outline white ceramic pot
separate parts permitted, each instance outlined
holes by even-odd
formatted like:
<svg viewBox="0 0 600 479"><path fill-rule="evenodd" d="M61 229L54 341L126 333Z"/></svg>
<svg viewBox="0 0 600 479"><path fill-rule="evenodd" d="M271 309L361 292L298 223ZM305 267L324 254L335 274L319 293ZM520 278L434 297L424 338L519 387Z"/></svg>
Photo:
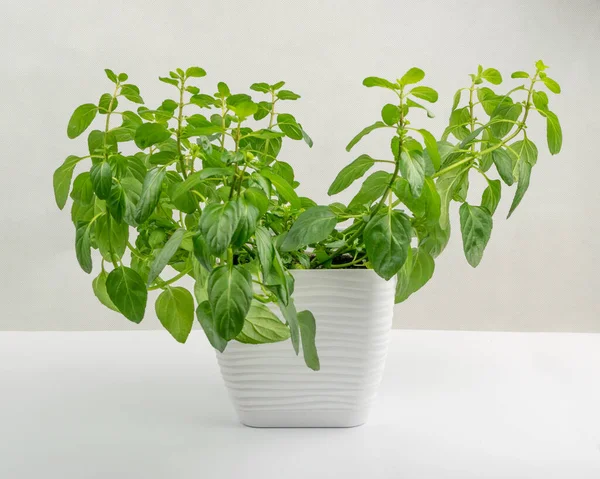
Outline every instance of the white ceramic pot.
<svg viewBox="0 0 600 479"><path fill-rule="evenodd" d="M224 353L216 353L220 369L241 422L251 427L353 427L366 422L371 404L379 387L386 359L393 313L395 286L394 280L387 282L370 270L292 270L295 278L294 300L298 311L307 309L313 312L317 325L316 341L321 367L320 371L312 371L305 365L302 355L296 356L289 341L271 344L253 345L230 342Z"/></svg>

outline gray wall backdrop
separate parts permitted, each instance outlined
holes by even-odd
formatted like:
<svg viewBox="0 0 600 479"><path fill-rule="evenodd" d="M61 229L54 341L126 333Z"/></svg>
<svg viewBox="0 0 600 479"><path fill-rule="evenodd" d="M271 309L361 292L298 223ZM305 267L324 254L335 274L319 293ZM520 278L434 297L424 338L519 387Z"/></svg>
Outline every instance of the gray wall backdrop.
<svg viewBox="0 0 600 479"><path fill-rule="evenodd" d="M304 96L292 109L315 141L312 151L299 142L286 147L285 157L297 170L301 193L327 203L326 189L340 168L364 151L376 156L387 152L387 140L375 133L349 155L343 148L355 133L378 118L387 93L362 87L362 78L372 75L395 78L414 65L427 71L427 83L439 90L442 99L434 107L437 119L419 118L418 124L441 133L455 90L468 83L468 76L479 64L499 68L506 78L516 69L530 69L535 60L543 58L563 88L563 94L552 98L553 108L560 116L564 132L564 149L559 157L550 157L545 147L543 122L535 117L530 133L540 146L540 158L526 197L512 219L504 221L513 192L504 188L504 202L496 215L493 236L480 268L472 269L463 258L456 211L454 215L454 238L438 263L435 277L426 288L396 309L395 326L403 328L600 331L599 252L600 159L598 155L600 3L596 0L414 1L189 1L165 2L138 0L29 2L5 1L0 19L2 172L0 176L1 230L0 329L104 329L136 327L99 304L93 296L89 277L78 268L73 249L74 233L68 214L55 209L50 175L68 154L85 151L85 139L67 140L66 123L75 106L96 100L108 87L102 68L127 72L151 105L171 94L170 87L155 80L177 66L202 65L209 74L202 84L211 91L218 80L225 80L238 91L255 81L287 80L289 87ZM151 306L141 329L158 326ZM338 198L346 202L356 190L352 190ZM481 184L472 188L473 199L481 192Z"/></svg>

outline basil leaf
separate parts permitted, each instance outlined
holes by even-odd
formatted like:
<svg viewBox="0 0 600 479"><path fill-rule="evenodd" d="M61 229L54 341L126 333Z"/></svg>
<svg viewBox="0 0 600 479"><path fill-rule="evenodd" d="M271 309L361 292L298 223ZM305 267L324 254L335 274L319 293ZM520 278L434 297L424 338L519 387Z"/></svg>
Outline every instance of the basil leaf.
<svg viewBox="0 0 600 479"><path fill-rule="evenodd" d="M147 290L144 282L138 273L132 269L124 266L122 266L110 272L106 281L106 288L110 299L123 315L132 322L140 323L143 319L147 301Z"/></svg>
<svg viewBox="0 0 600 479"><path fill-rule="evenodd" d="M332 196L344 190L352 184L356 180L360 178L374 165L374 161L369 155L363 154L341 170L329 188L328 195Z"/></svg>
<svg viewBox="0 0 600 479"><path fill-rule="evenodd" d="M92 286L94 294L103 305L114 311L119 312L118 308L114 304L108 295L106 287L106 282L108 275L104 270L92 281Z"/></svg>
<svg viewBox="0 0 600 479"><path fill-rule="evenodd" d="M456 168L439 177L436 186L439 193L441 206L440 221L440 226L443 231L449 227L449 205L458 187L464 179L464 177L468 175L469 168L468 164L463 168Z"/></svg>
<svg viewBox="0 0 600 479"><path fill-rule="evenodd" d="M90 103L81 105L75 109L69 121L67 128L67 134L68 138L73 139L79 136L87 129L94 119L99 108L95 105Z"/></svg>
<svg viewBox="0 0 600 479"><path fill-rule="evenodd" d="M53 175L53 186L56 204L62 210L64 207L68 198L74 169L76 165L80 160L80 158L71 154L65 160L62 165L56 169Z"/></svg>
<svg viewBox="0 0 600 479"><path fill-rule="evenodd" d="M156 256L150 268L147 280L147 286L151 285L167 265L180 246L186 230L182 228L175 231Z"/></svg>
<svg viewBox="0 0 600 479"><path fill-rule="evenodd" d="M111 262L122 257L126 249L129 235L129 228L128 224L115 221L111 216L105 214L99 217L95 223L95 237L98 248L102 256L106 261ZM113 254L116 258L111 257L111 248ZM107 224L110 220L110 226Z"/></svg>
<svg viewBox="0 0 600 479"><path fill-rule="evenodd" d="M425 144L426 150L431 160L435 171L439 170L441 163L441 159L437 143L434 136L428 131L424 129L420 129L416 131L418 131L422 136Z"/></svg>
<svg viewBox="0 0 600 479"><path fill-rule="evenodd" d="M151 146L162 142L170 138L171 134L163 125L156 123L144 123L136 129L134 139L136 146L141 149L145 149Z"/></svg>
<svg viewBox="0 0 600 479"><path fill-rule="evenodd" d="M562 145L562 131L558 117L551 111L547 110L544 114L545 114L547 121L547 142L550 153L554 155L560 152Z"/></svg>
<svg viewBox="0 0 600 479"><path fill-rule="evenodd" d="M391 104L387 104L382 108L381 115L383 120L386 125L391 126L395 125L400 120L401 114L399 107L395 105Z"/></svg>
<svg viewBox="0 0 600 479"><path fill-rule="evenodd" d="M402 175L409 183L411 191L415 197L419 197L422 191L425 178L425 164L423 156L417 149L409 152L403 150L400 155L399 168Z"/></svg>
<svg viewBox="0 0 600 479"><path fill-rule="evenodd" d="M389 211L385 213L377 215L370 220L365 229L364 234L364 240L370 263L377 274L387 280L393 277L400 269L406 260L412 235L412 227L409 219L402 213L398 211Z"/></svg>
<svg viewBox="0 0 600 479"><path fill-rule="evenodd" d="M127 198L126 193L121 183L113 182L109 196L106 201L107 207L111 215L116 221L120 223L123 219L126 213L127 205Z"/></svg>
<svg viewBox="0 0 600 479"><path fill-rule="evenodd" d="M279 319L267 306L256 301L253 301L245 321L241 332L236 336L235 340L242 343L249 344L263 344L284 341L290 338L290 329L284 324Z"/></svg>
<svg viewBox="0 0 600 479"><path fill-rule="evenodd" d="M206 72L203 68L197 67L191 67L186 70L185 75L186 77L190 77L199 78L206 76Z"/></svg>
<svg viewBox="0 0 600 479"><path fill-rule="evenodd" d="M93 268L91 254L91 247L89 227L89 222L78 222L76 226L76 235L75 242L76 256L80 266L86 273L90 274Z"/></svg>
<svg viewBox="0 0 600 479"><path fill-rule="evenodd" d="M366 127L360 132L350 141L346 147L346 151L350 151L363 137L375 130L381 128L385 128L390 127L383 122L379 121L371 125Z"/></svg>
<svg viewBox="0 0 600 479"><path fill-rule="evenodd" d="M523 197L529 186L532 164L523 157L522 156L518 163L519 167L519 174L516 192L507 217L508 219L520 203Z"/></svg>
<svg viewBox="0 0 600 479"><path fill-rule="evenodd" d="M498 172L503 181L509 186L510 186L514 183L512 158L506 150L502 148L496 148L492 153L493 162L496 166Z"/></svg>
<svg viewBox="0 0 600 479"><path fill-rule="evenodd" d="M108 162L102 161L93 165L90 171L90 176L94 190L94 191L99 199L107 199L110 195L112 184L112 170Z"/></svg>
<svg viewBox="0 0 600 479"><path fill-rule="evenodd" d="M297 122L293 115L289 114L282 113L277 116L277 124L283 133L288 137L295 140L303 140L302 129Z"/></svg>
<svg viewBox="0 0 600 479"><path fill-rule="evenodd" d="M265 227L259 226L256 230L255 235L257 251L262 271L263 278L267 278L271 270L273 263L275 253L271 235Z"/></svg>
<svg viewBox="0 0 600 479"><path fill-rule="evenodd" d="M249 310L253 294L250 274L244 269L238 266L228 265L223 265L213 269L208 280L208 296L216 327L216 330L221 337L226 340L234 339L242 330L245 318Z"/></svg>
<svg viewBox="0 0 600 479"><path fill-rule="evenodd" d="M185 343L191 331L194 319L194 301L190 292L186 289L182 287L167 287L157 298L155 304L155 311L158 318L165 329L180 343Z"/></svg>
<svg viewBox="0 0 600 479"><path fill-rule="evenodd" d="M260 171L261 175L271 181L281 198L286 201L295 209L299 209L301 206L300 200L293 187L284 179L280 176L268 169L264 169Z"/></svg>
<svg viewBox="0 0 600 479"><path fill-rule="evenodd" d="M206 336L212 346L218 351L223 352L227 345L227 341L221 337L217 331L214 317L211 310L210 305L208 301L201 302L196 310L196 316L205 333Z"/></svg>
<svg viewBox="0 0 600 479"><path fill-rule="evenodd" d="M306 365L311 369L315 371L320 370L320 362L315 344L316 330L316 322L313 315L310 311L306 310L297 313L297 318L301 336L301 340L304 358Z"/></svg>
<svg viewBox="0 0 600 479"><path fill-rule="evenodd" d="M545 86L552 92L556 94L560 94L561 93L561 89L559 84L554 80L549 77L545 76L542 80Z"/></svg>
<svg viewBox="0 0 600 479"><path fill-rule="evenodd" d="M483 71L481 75L483 79L495 85L502 83L502 77L500 73L497 69L492 68L488 68Z"/></svg>
<svg viewBox="0 0 600 479"><path fill-rule="evenodd" d="M211 271L213 268L213 259L210 254L208 246L205 239L203 235L198 233L192 237L193 247L193 252L195 257L202 267L203 266L207 271Z"/></svg>
<svg viewBox="0 0 600 479"><path fill-rule="evenodd" d="M433 103L437 102L438 98L438 93L432 88L424 86L417 86L410 90L409 94L429 102Z"/></svg>
<svg viewBox="0 0 600 479"><path fill-rule="evenodd" d="M216 256L223 255L231 243L239 219L237 205L231 201L223 204L210 204L204 210L200 219L199 228L206 241L210 253Z"/></svg>
<svg viewBox="0 0 600 479"><path fill-rule="evenodd" d="M472 206L465 202L461 206L459 210L463 247L466 258L468 262L472 267L476 267L480 262L482 258L484 250L489 240L493 225L493 221L491 216L487 209L476 206Z"/></svg>
<svg viewBox="0 0 600 479"><path fill-rule="evenodd" d="M166 175L166 171L164 167L156 168L148 171L144 179L141 195L136 208L135 219L138 224L144 223L153 213L159 201L162 189L162 184Z"/></svg>
<svg viewBox="0 0 600 479"><path fill-rule="evenodd" d="M425 73L420 68L413 67L406 72L398 81L401 85L405 85L417 83L421 81L425 77Z"/></svg>
<svg viewBox="0 0 600 479"><path fill-rule="evenodd" d="M356 196L353 198L348 206L349 209L369 203L373 202L382 196L386 189L391 179L391 174L384 171L377 171L370 175L364 182Z"/></svg>
<svg viewBox="0 0 600 479"><path fill-rule="evenodd" d="M307 245L325 240L333 231L337 223L337 217L328 206L314 206L301 213L292 226L286 235L280 249L285 252L298 250Z"/></svg>
<svg viewBox="0 0 600 479"><path fill-rule="evenodd" d="M487 180L488 184L482 195L481 207L486 208L490 214L490 216L494 214L499 203L501 198L501 180Z"/></svg>
<svg viewBox="0 0 600 479"><path fill-rule="evenodd" d="M538 156L538 151L536 145L531 141L527 137L522 140L518 141L511 144L511 150L515 152L518 158L521 158L527 162L532 166L536 164Z"/></svg>
<svg viewBox="0 0 600 479"><path fill-rule="evenodd" d="M395 299L395 303L399 303L404 301L414 293L420 289L430 280L433 275L435 267L435 262L431 255L426 251L422 249L417 249L413 248L409 253L408 258L397 275L397 281Z"/></svg>
<svg viewBox="0 0 600 479"><path fill-rule="evenodd" d="M246 243L250 237L254 234L260 214L259 210L252 204L247 201L242 197L239 197L236 201L237 205L238 219L237 225L232 238L232 244L239 247Z"/></svg>
<svg viewBox="0 0 600 479"><path fill-rule="evenodd" d="M363 85L367 87L380 87L389 89L394 90L399 90L400 88L399 84L394 83L382 78L376 77L368 77L363 80Z"/></svg>
<svg viewBox="0 0 600 479"><path fill-rule="evenodd" d="M278 303L279 308L287 323L290 333L291 340L293 348L297 356L299 354L300 342L300 328L298 318L298 313L297 313L293 299L290 298L289 302L286 305L282 302Z"/></svg>

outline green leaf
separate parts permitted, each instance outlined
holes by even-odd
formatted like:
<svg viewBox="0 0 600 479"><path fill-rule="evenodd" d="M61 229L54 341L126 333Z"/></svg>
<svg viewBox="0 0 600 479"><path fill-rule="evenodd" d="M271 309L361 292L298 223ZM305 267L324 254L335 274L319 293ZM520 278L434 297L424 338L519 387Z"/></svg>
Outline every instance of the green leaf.
<svg viewBox="0 0 600 479"><path fill-rule="evenodd" d="M371 218L364 231L364 240L369 260L370 263L377 274L387 280L393 277L400 269L406 260L412 235L412 228L409 218L399 211L389 211Z"/></svg>
<svg viewBox="0 0 600 479"><path fill-rule="evenodd" d="M130 101L136 103L141 104L145 103L140 95L140 90L136 85L128 84L124 84L121 88L120 94Z"/></svg>
<svg viewBox="0 0 600 479"><path fill-rule="evenodd" d="M108 79L112 82L116 84L118 81L117 75L111 70L109 69L104 69L105 72Z"/></svg>
<svg viewBox="0 0 600 479"><path fill-rule="evenodd" d="M549 150L552 155L558 154L560 152L562 145L562 131L558 117L551 111L547 110L545 114L547 122L547 142Z"/></svg>
<svg viewBox="0 0 600 479"><path fill-rule="evenodd" d="M106 282L108 275L104 270L92 281L92 286L94 294L103 305L114 311L119 312L118 308L114 304L108 295L106 288Z"/></svg>
<svg viewBox="0 0 600 479"><path fill-rule="evenodd" d="M248 202L253 205L257 208L259 212L259 216L263 216L268 210L269 200L263 191L257 188L253 187L249 187L244 190L243 195L244 199Z"/></svg>
<svg viewBox="0 0 600 479"><path fill-rule="evenodd" d="M171 78L165 77L159 77L159 80L162 82L173 85L174 86L179 86L179 82L176 80Z"/></svg>
<svg viewBox="0 0 600 479"><path fill-rule="evenodd" d="M91 104L83 104L76 108L69 121L67 129L67 135L70 139L74 139L83 133L87 129L94 119L98 111L97 105Z"/></svg>
<svg viewBox="0 0 600 479"><path fill-rule="evenodd" d="M294 115L288 114L283 113L278 115L277 116L277 124L283 133L290 138L296 140L303 140L302 129L293 116Z"/></svg>
<svg viewBox="0 0 600 479"><path fill-rule="evenodd" d="M236 199L238 214L238 222L232 238L232 244L239 247L245 244L254 233L260 216L260 212L256 206L249 202L244 197L240 197Z"/></svg>
<svg viewBox="0 0 600 479"><path fill-rule="evenodd" d="M491 119L496 120L510 120L508 121L495 122L490 125L490 129L495 138L501 139L511 131L515 125L513 122L518 120L522 111L522 105L519 103L512 103L509 97L505 97L498 105L492 114Z"/></svg>
<svg viewBox="0 0 600 479"><path fill-rule="evenodd" d="M296 220L288 232L281 246L281 251L295 251L307 245L325 240L333 231L337 223L337 217L328 206L314 206L304 211Z"/></svg>
<svg viewBox="0 0 600 479"><path fill-rule="evenodd" d="M394 90L398 90L400 89L399 85L382 78L376 77L368 77L363 80L363 85L367 87L380 87L389 89Z"/></svg>
<svg viewBox="0 0 600 479"><path fill-rule="evenodd" d="M418 198L421 194L425 178L425 163L422 154L417 150L410 151L410 153L403 150L400 157L399 168L402 175L408 182L413 195Z"/></svg>
<svg viewBox="0 0 600 479"><path fill-rule="evenodd" d="M290 330L267 306L256 301L253 301L245 321L241 332L235 339L236 341L247 344L263 344L284 341L290 338Z"/></svg>
<svg viewBox="0 0 600 479"><path fill-rule="evenodd" d="M278 91L276 96L281 100L296 100L300 98L301 98L301 96L291 91L287 90L282 90Z"/></svg>
<svg viewBox="0 0 600 479"><path fill-rule="evenodd" d="M287 305L281 302L277 303L287 323L290 333L291 340L294 351L298 356L300 345L300 328L298 318L298 314L296 310L294 302L291 297Z"/></svg>
<svg viewBox="0 0 600 479"><path fill-rule="evenodd" d="M435 262L431 255L426 251L422 249L413 249L409 253L408 258L397 275L397 279L395 299L395 303L399 303L404 301L414 293L423 287L432 277L435 269Z"/></svg>
<svg viewBox="0 0 600 479"><path fill-rule="evenodd" d="M428 153L433 165L435 171L439 170L441 163L441 159L436 140L434 136L428 131L424 129L420 129L416 131L418 131L423 137L427 153Z"/></svg>
<svg viewBox="0 0 600 479"><path fill-rule="evenodd" d="M481 207L485 208L489 211L490 215L494 214L499 203L501 198L501 180L487 180L488 185L484 191L482 197L481 203Z"/></svg>
<svg viewBox="0 0 600 479"><path fill-rule="evenodd" d="M532 96L535 107L539 110L541 110L541 114L548 110L548 105L549 101L548 97L546 93L542 91L534 91Z"/></svg>
<svg viewBox="0 0 600 479"><path fill-rule="evenodd" d="M76 226L76 231L75 246L77 259L82 269L87 273L91 273L93 267L91 255L91 247L89 226L89 222L78 222Z"/></svg>
<svg viewBox="0 0 600 479"><path fill-rule="evenodd" d="M390 127L383 122L379 121L365 128L352 139L346 147L346 151L350 151L363 137L375 130L381 128L385 128Z"/></svg>
<svg viewBox="0 0 600 479"><path fill-rule="evenodd" d="M472 206L465 202L461 206L459 210L462 237L463 241L463 249L468 262L472 267L476 267L480 263L485 248L489 240L493 225L493 221L491 216L487 209L476 206Z"/></svg>
<svg viewBox="0 0 600 479"><path fill-rule="evenodd" d="M200 219L199 228L207 243L210 253L216 256L223 255L231 243L238 221L238 210L236 204L232 202L228 202L223 204L210 204L204 210Z"/></svg>
<svg viewBox="0 0 600 479"><path fill-rule="evenodd" d="M297 312L297 318L301 336L301 340L304 358L306 365L311 369L315 371L320 370L320 363L315 343L316 333L316 322L313 315L309 310Z"/></svg>
<svg viewBox="0 0 600 479"><path fill-rule="evenodd" d="M518 157L523 159L529 163L532 167L536 164L538 156L538 151L536 145L531 141L527 138L523 138L525 139L515 142L510 145L512 151L516 153Z"/></svg>
<svg viewBox="0 0 600 479"><path fill-rule="evenodd" d="M425 77L425 73L419 68L414 67L410 69L398 80L400 84L404 86L410 84L418 83Z"/></svg>
<svg viewBox="0 0 600 479"><path fill-rule="evenodd" d="M527 72L521 71L516 71L511 74L511 78L515 79L520 78L529 78L529 74Z"/></svg>
<svg viewBox="0 0 600 479"><path fill-rule="evenodd" d="M261 82L259 83L255 83L250 86L250 89L254 91L265 93L269 93L270 91L270 87L267 83Z"/></svg>
<svg viewBox="0 0 600 479"><path fill-rule="evenodd" d="M462 182L467 174L470 167L468 163L465 167L459 167L451 170L438 178L436 186L439 193L441 205L440 222L440 227L444 230L448 228L449 224L449 205L458 187Z"/></svg>
<svg viewBox="0 0 600 479"><path fill-rule="evenodd" d="M151 146L162 142L170 138L171 134L162 124L154 123L145 123L138 127L135 133L134 139L136 146L141 149L145 149Z"/></svg>
<svg viewBox="0 0 600 479"><path fill-rule="evenodd" d="M512 159L508 152L502 148L498 148L492 151L492 155L493 161L497 169L500 176L505 183L510 187L514 182L513 174L512 172L513 168Z"/></svg>
<svg viewBox="0 0 600 479"><path fill-rule="evenodd" d="M126 318L135 323L139 323L143 320L147 299L147 290L143 280L135 270L122 266L110 272L106 281L106 287L109 297L113 303Z"/></svg>
<svg viewBox="0 0 600 479"><path fill-rule="evenodd" d="M490 88L485 87L481 87L477 89L477 96L486 114L490 116L492 115L502 100L502 97L495 94Z"/></svg>
<svg viewBox="0 0 600 479"><path fill-rule="evenodd" d="M158 318L165 329L180 343L185 343L191 331L194 319L194 301L190 292L186 289L182 287L167 287L157 298L155 304L155 311Z"/></svg>
<svg viewBox="0 0 600 479"><path fill-rule="evenodd" d="M213 259L210 254L205 238L199 233L192 237L193 250L194 256L197 260L207 271L211 271L213 268Z"/></svg>
<svg viewBox="0 0 600 479"><path fill-rule="evenodd" d="M416 108L424 110L429 118L433 118L435 117L434 113L424 106L408 98L406 102L406 106L409 108Z"/></svg>
<svg viewBox="0 0 600 479"><path fill-rule="evenodd" d="M127 206L128 199L124 188L121 183L115 181L112 184L111 190L109 196L106 201L107 208L111 215L117 222L121 222L126 214Z"/></svg>
<svg viewBox="0 0 600 479"><path fill-rule="evenodd" d="M147 281L147 285L150 286L160 274L167 265L180 246L186 231L185 229L181 228L176 230L155 257L150 268Z"/></svg>
<svg viewBox="0 0 600 479"><path fill-rule="evenodd" d="M346 189L355 181L360 178L374 165L374 161L369 155L363 154L341 170L329 188L328 195L332 196Z"/></svg>
<svg viewBox="0 0 600 479"><path fill-rule="evenodd" d="M424 86L416 86L408 93L418 98L422 99L431 103L437 102L438 98L438 93L432 88Z"/></svg>
<svg viewBox="0 0 600 479"><path fill-rule="evenodd" d="M353 198L348 206L349 209L351 209L374 201L381 197L385 191L391 179L391 174L384 171L377 171L370 175L363 183L357 195Z"/></svg>
<svg viewBox="0 0 600 479"><path fill-rule="evenodd" d="M541 61L543 60L539 60L537 61L536 61L535 65L538 70L543 72L544 71L549 67L543 63L545 62Z"/></svg>
<svg viewBox="0 0 600 479"><path fill-rule="evenodd" d="M118 100L108 93L104 93L100 98L98 105L98 109L101 114L105 114L109 112L113 112L117 108L118 104Z"/></svg>
<svg viewBox="0 0 600 479"><path fill-rule="evenodd" d="M206 72L203 68L197 67L191 67L186 69L185 76L188 77L200 78L206 76Z"/></svg>
<svg viewBox="0 0 600 479"><path fill-rule="evenodd" d="M56 204L62 210L64 207L68 198L74 169L76 165L80 160L80 158L71 154L65 160L62 165L56 169L53 175L53 186Z"/></svg>
<svg viewBox="0 0 600 479"><path fill-rule="evenodd" d="M162 186L166 173L165 167L157 168L148 171L144 179L141 195L136 208L135 218L138 224L144 223L152 214L158 203L162 189Z"/></svg>
<svg viewBox="0 0 600 479"><path fill-rule="evenodd" d="M488 68L483 71L481 75L483 79L495 85L501 84L502 82L502 77L499 71L493 68Z"/></svg>
<svg viewBox="0 0 600 479"><path fill-rule="evenodd" d="M217 350L222 352L226 349L227 341L221 337L217 331L214 317L212 313L210 305L208 301L201 302L196 310L196 316L205 333L207 338L212 346Z"/></svg>
<svg viewBox="0 0 600 479"><path fill-rule="evenodd" d="M391 126L396 124L399 120L401 115L400 110L397 105L390 104L386 104L382 109L381 116L385 124Z"/></svg>
<svg viewBox="0 0 600 479"><path fill-rule="evenodd" d="M273 246L272 237L268 230L264 226L259 226L256 230L255 235L257 251L261 267L262 273L264 278L267 278L271 270L273 263L275 251Z"/></svg>
<svg viewBox="0 0 600 479"><path fill-rule="evenodd" d="M234 339L242 330L245 318L249 310L253 294L250 274L241 266L223 265L214 269L210 274L208 282L208 292L210 305L214 316L216 330L221 337L226 340Z"/></svg>
<svg viewBox="0 0 600 479"><path fill-rule="evenodd" d="M111 249L113 255L117 258L121 258L125 251L129 234L129 226L125 223L116 222L112 217L105 214L99 217L95 223L95 239L99 250L102 256L106 261L110 262L114 259L111 255ZM109 239L109 230L110 232L110 242ZM110 228L108 223L110 220Z"/></svg>
<svg viewBox="0 0 600 479"><path fill-rule="evenodd" d="M552 92L556 94L560 94L561 90L560 86L556 81L551 78L547 76L543 78L543 82L548 89Z"/></svg>
<svg viewBox="0 0 600 479"><path fill-rule="evenodd" d="M460 90L457 90L453 98L453 103L451 111L455 111L458 106L460 102L462 93L462 89L458 89Z"/></svg>
<svg viewBox="0 0 600 479"><path fill-rule="evenodd" d="M410 187L407 180L403 178L398 178L393 187L393 191L401 202L413 213L415 217L425 218L428 224L434 225L439 223L441 208L441 203L439 194L432 179L426 177L423 190L420 196L415 198L410 190Z"/></svg>
<svg viewBox="0 0 600 479"><path fill-rule="evenodd" d="M261 175L271 181L273 185L282 199L290 203L291 206L296 209L299 209L301 206L300 200L293 187L284 179L280 176L268 169L264 169L260 171Z"/></svg>
<svg viewBox="0 0 600 479"><path fill-rule="evenodd" d="M518 172L519 174L516 192L507 217L508 219L520 203L529 186L530 180L531 170L533 165L522 156L518 162L519 168Z"/></svg>
<svg viewBox="0 0 600 479"><path fill-rule="evenodd" d="M154 153L148 157L148 163L152 165L162 165L170 163L176 160L178 153L174 151L159 151Z"/></svg>
<svg viewBox="0 0 600 479"><path fill-rule="evenodd" d="M112 170L109 163L105 161L102 161L93 165L90 171L90 176L94 190L94 191L99 199L107 199L110 195L112 184Z"/></svg>

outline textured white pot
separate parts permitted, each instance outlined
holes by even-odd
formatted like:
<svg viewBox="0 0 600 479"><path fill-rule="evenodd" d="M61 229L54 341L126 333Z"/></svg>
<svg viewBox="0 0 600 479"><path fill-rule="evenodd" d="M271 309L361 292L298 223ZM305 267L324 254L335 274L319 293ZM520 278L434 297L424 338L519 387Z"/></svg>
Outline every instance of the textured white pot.
<svg viewBox="0 0 600 479"><path fill-rule="evenodd" d="M394 280L387 282L370 270L295 270L295 303L298 311L307 309L313 312L317 324L316 343L321 365L320 371L312 371L305 365L302 355L296 356L289 341L271 344L253 345L230 342L224 353L216 353L220 369L241 422L246 425L256 427L351 427L366 423L370 407L380 383L386 359L393 313L395 286Z"/></svg>

